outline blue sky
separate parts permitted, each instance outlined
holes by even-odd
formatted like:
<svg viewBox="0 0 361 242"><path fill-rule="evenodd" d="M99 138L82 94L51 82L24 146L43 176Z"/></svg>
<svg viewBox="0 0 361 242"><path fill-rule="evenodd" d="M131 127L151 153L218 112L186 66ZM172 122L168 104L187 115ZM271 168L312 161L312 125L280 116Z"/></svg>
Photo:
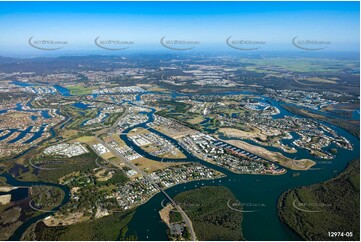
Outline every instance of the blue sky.
<svg viewBox="0 0 361 242"><path fill-rule="evenodd" d="M359 38L359 2L207 2L87 2L0 2L0 52L28 52L37 51L28 44L28 39L32 36L37 39L58 40L69 42L63 49L69 51L95 51L100 49L94 44L94 39L99 36L104 39L131 41L135 43L127 51L149 49L161 49L160 40L164 35L170 39L200 41L199 49L230 49L225 43L226 38L232 36L236 39L266 41L263 50L290 50L294 48L291 41L293 37L331 42L327 49L331 51L359 51Z"/></svg>

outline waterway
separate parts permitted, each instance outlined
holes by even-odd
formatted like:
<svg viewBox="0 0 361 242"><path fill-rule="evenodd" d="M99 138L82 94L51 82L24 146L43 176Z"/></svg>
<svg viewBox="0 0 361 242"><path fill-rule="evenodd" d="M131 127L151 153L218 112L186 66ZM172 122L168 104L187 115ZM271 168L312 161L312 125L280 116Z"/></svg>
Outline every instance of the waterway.
<svg viewBox="0 0 361 242"><path fill-rule="evenodd" d="M352 115L352 119L355 120L360 120L360 109L356 109L353 113Z"/></svg>
<svg viewBox="0 0 361 242"><path fill-rule="evenodd" d="M27 134L31 133L34 135L32 136L26 140L22 141L22 143L29 143L41 137L46 127L46 125L42 124L44 125L40 126L38 131L32 132L31 131L33 127L34 126L29 126L24 130L12 129L8 129L9 133L5 135L1 135L1 133L5 131L7 129L1 130L0 131L0 141L4 140L10 136L15 132L20 132L20 134L13 139L8 141L8 143L14 143L26 137ZM0 110L0 114L6 113L10 110L14 110L26 112L35 113L40 112L41 115L45 120L53 118L52 117L49 113L49 110L40 110L34 109L31 105L31 99L30 101L26 103L26 107L24 108L21 103L17 103L15 107L16 108L6 109ZM34 115L31 115L31 119L35 121L37 120L38 116ZM30 84L25 83L25 84L30 85Z"/></svg>
<svg viewBox="0 0 361 242"><path fill-rule="evenodd" d="M235 174L225 169L201 160L195 157L179 145L177 141L151 128L149 130L168 140L178 147L186 156L186 159L162 159L151 155L137 146L125 135L120 136L123 141L145 157L164 162L175 161L180 161L197 162L208 167L224 173L226 177L214 180L206 181L196 181L178 185L165 190L172 197L183 191L194 189L203 186L224 186L230 189L240 202L246 204L263 204L264 206L256 207L257 212L247 213L243 213L242 231L246 240L299 240L299 237L279 220L276 207L279 196L285 191L289 189L321 182L328 180L334 177L344 170L350 161L359 157L360 149L360 143L358 139L346 131L338 127L324 123L324 124L349 140L354 147L353 151L340 149L335 158L329 162L323 164L321 159L314 159L317 163L314 169L307 171L297 171L287 170L286 174L277 176L265 175L253 175ZM161 203L165 198L161 192L154 196L146 203L138 207L132 220L129 224L128 234L135 234L139 240L167 240L166 225L160 220L159 211L162 207ZM41 182L20 182L7 174L3 174L12 186L52 185L63 189L66 195L61 205L65 204L69 199L69 192L67 188L58 184L49 184ZM10 239L13 240L19 240L23 232L32 224L39 220L49 216L52 212L44 213L28 220L18 228ZM280 118L286 116L296 116L284 109L276 102L269 99L265 99L280 110L280 113L273 118ZM123 131L123 133L127 133L136 127L149 128L147 124L153 121L155 109L151 109L147 114L149 118L147 122L135 126ZM295 155L299 159L306 157L306 151L299 150ZM135 102L127 102L134 105L141 105L139 94ZM292 175L299 172L298 176ZM177 95L173 93L173 98ZM286 155L288 153L280 152Z"/></svg>
<svg viewBox="0 0 361 242"><path fill-rule="evenodd" d="M68 97L66 96L71 96L70 91L69 89L63 87L58 85L54 85L53 87L63 96Z"/></svg>
<svg viewBox="0 0 361 242"><path fill-rule="evenodd" d="M60 188L64 193L65 194L63 199L61 203L51 211L42 213L27 220L19 227L16 230L13 234L13 235L8 239L13 241L20 240L22 235L30 225L34 223L51 215L63 205L67 203L69 201L70 197L70 190L65 186L59 184L42 182L28 182L20 181L8 174L1 174L0 176L6 178L9 185L18 187L22 187L20 191L17 192L20 194L17 194L18 198L25 198L27 194L27 190L29 190L25 188L28 188L32 186L51 186Z"/></svg>
<svg viewBox="0 0 361 242"><path fill-rule="evenodd" d="M21 188L14 189L8 192L0 192L0 195L5 195L10 194L11 196L11 202L18 201L22 200L28 197L28 188L27 188L19 187Z"/></svg>
<svg viewBox="0 0 361 242"><path fill-rule="evenodd" d="M287 169L287 173L284 175L273 176L269 175L239 175L214 165L198 159L178 145L177 141L157 131L148 129L167 139L177 146L188 157L177 161L198 162L223 173L227 176L218 180L193 182L175 186L165 191L172 197L181 192L197 188L203 186L217 186L221 185L229 188L241 203L248 204L256 206L256 212L248 213L243 213L242 231L246 240L301 240L298 236L279 220L277 212L277 202L280 195L286 190L298 187L322 182L330 179L334 177L347 167L348 163L352 160L359 157L360 149L360 143L358 139L346 131L338 127L324 123L322 123L334 130L340 135L344 136L353 144L354 150L352 151L340 149L335 158L327 163L324 160L311 157L307 151L299 148L297 153L291 155L297 159L308 158L312 158L318 164L308 171L294 171ZM161 203L165 198L163 194L157 194L146 203L139 207L129 225L128 234L135 234L139 240L167 240L166 227L161 221L159 215L159 210L162 209ZM125 135L120 135L121 139L129 146L147 158L165 162L170 161L176 161L173 159L160 159L149 154L137 146ZM286 116L296 116L284 109L275 100L265 99L280 110L280 114L276 114L274 118L281 118ZM128 132L137 127L147 128L146 124L153 121L153 115L154 111L153 109L148 113L149 119L147 122L128 129L123 131L123 134ZM276 150L289 157L290 154ZM299 176L293 176L296 172ZM265 206L258 206L261 204Z"/></svg>
<svg viewBox="0 0 361 242"><path fill-rule="evenodd" d="M82 102L77 102L73 104L74 107L84 110L88 109L89 105Z"/></svg>
<svg viewBox="0 0 361 242"><path fill-rule="evenodd" d="M16 81L12 81L12 84L17 85L22 87L26 87L32 86L36 85L32 83L28 83L19 81L14 80Z"/></svg>

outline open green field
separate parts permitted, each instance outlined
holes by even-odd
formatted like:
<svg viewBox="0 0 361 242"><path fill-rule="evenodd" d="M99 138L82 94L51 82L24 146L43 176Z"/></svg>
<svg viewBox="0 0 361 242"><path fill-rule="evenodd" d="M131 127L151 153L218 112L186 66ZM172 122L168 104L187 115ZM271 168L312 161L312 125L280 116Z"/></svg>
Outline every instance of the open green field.
<svg viewBox="0 0 361 242"><path fill-rule="evenodd" d="M81 124L85 121L92 119L96 117L98 113L98 110L93 108L94 109L81 110L80 112L79 109L69 105L69 106L64 107L62 110L62 112L67 114L68 115L72 118L72 121L66 125L67 128L72 129L77 129L81 128Z"/></svg>
<svg viewBox="0 0 361 242"><path fill-rule="evenodd" d="M247 70L251 71L255 71L261 73L275 73L270 67L269 70L264 70L257 67L262 66L275 67L279 67L289 70L287 71L300 72L336 72L342 70L345 66L352 67L352 68L357 67L358 63L346 60L324 59L317 59L317 60L310 58L298 58L295 60L294 58L276 57L269 58L255 59L242 58L241 61L247 63L254 64L247 67Z"/></svg>
<svg viewBox="0 0 361 242"><path fill-rule="evenodd" d="M97 88L93 87L85 87L81 85L76 85L78 86L67 86L66 88L70 90L70 94L75 95L85 95L92 94L92 91Z"/></svg>
<svg viewBox="0 0 361 242"><path fill-rule="evenodd" d="M104 121L104 125L112 125L116 122L119 117L121 117L122 113L113 113L109 114L107 118Z"/></svg>

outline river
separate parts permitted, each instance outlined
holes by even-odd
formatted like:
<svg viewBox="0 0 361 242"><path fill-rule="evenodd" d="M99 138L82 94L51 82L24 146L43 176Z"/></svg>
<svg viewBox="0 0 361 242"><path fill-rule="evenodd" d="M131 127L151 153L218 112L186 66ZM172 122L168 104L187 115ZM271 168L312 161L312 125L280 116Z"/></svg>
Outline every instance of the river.
<svg viewBox="0 0 361 242"><path fill-rule="evenodd" d="M355 137L348 132L338 127L326 123L322 123L334 130L340 135L345 137L353 144L354 150L352 151L340 149L335 158L331 161L325 162L321 159L316 159L303 149L299 149L295 156L299 159L304 158L311 158L318 163L314 168L308 171L293 171L287 168L287 173L284 175L273 176L269 175L254 175L236 174L215 165L205 162L194 157L177 144L177 141L157 131L148 129L167 139L177 146L188 157L177 161L198 162L208 167L224 173L227 177L211 181L197 181L175 186L165 191L172 197L183 191L194 189L203 186L217 186L221 185L229 188L240 202L249 206L258 211L249 213L243 213L242 231L246 240L301 240L298 236L279 220L277 212L277 202L280 195L286 190L298 187L322 182L330 179L334 177L347 167L348 163L352 160L359 157L360 147L359 139ZM167 240L166 227L162 222L158 213L162 208L161 202L165 199L164 194L157 194L146 203L137 208L135 215L129 225L128 234L136 234L139 240ZM165 162L170 161L174 161L174 159L162 159L152 156L137 146L125 135L120 135L121 139L129 146L145 157ZM281 107L276 101L264 98L280 110L280 114L273 118L281 118L285 116L296 116ZM146 123L140 124L123 131L123 134L128 132L137 127L147 128L146 124L153 121L154 108L148 114L149 118ZM277 149L286 156L290 155ZM300 176L292 176L297 172Z"/></svg>
<svg viewBox="0 0 361 242"><path fill-rule="evenodd" d="M195 157L180 146L177 141L153 129L148 129L156 133L174 144L188 157L177 161L198 162L208 167L224 173L226 177L214 180L206 181L196 181L178 185L165 190L172 197L183 191L194 189L203 186L224 186L230 189L237 199L242 203L252 206L252 210L258 210L255 212L247 213L243 213L242 231L246 240L301 240L298 236L280 221L277 214L277 202L280 195L285 191L289 189L321 182L328 180L335 176L345 169L349 162L354 159L359 157L360 147L359 139L355 137L346 131L338 127L324 123L324 124L349 140L354 147L353 151L340 149L335 158L329 162L323 164L321 159L313 159L318 163L313 170L305 171L294 171L287 169L287 174L275 176L267 175L253 175L235 174L225 169L201 160ZM128 226L129 227L128 234L135 234L139 240L167 240L166 225L160 220L159 211L162 207L161 202L166 198L161 192L154 196L146 203L138 207L134 216ZM17 186L46 185L56 186L63 189L66 195L61 205L65 204L69 199L69 192L67 187L56 184L51 184L40 182L22 182L18 181L7 174L3 174L8 180L10 185ZM9 238L12 240L18 240L26 229L33 223L50 215L52 213L45 213L28 220L18 228L14 234ZM128 145L144 156L153 159L164 162L176 160L172 159L162 159L149 154L137 146L125 135L120 135L121 139ZM135 126L123 131L123 133L127 133L137 127L149 128L145 125L153 121L154 108L147 112L149 118L147 122ZM285 116L283 115L296 116L282 108L276 101L267 99L271 104L276 106L282 112L274 118L280 118ZM309 158L307 151L299 149L297 153L297 160L305 157ZM142 106L138 103L141 95L137 95L137 101L128 103ZM177 94L172 93L172 97L176 97ZM291 176L299 172L299 176ZM288 153L280 152L286 155Z"/></svg>
<svg viewBox="0 0 361 242"><path fill-rule="evenodd" d="M50 215L51 215L63 205L67 203L69 201L70 197L70 190L65 186L59 184L42 182L36 182L20 181L15 179L15 178L8 174L1 174L0 176L6 178L9 185L19 187L43 186L50 186L57 187L64 191L64 197L61 203L51 211L43 213L42 213L27 220L16 229L12 236L10 236L9 240L13 241L20 240L23 234L29 226L38 221L45 218ZM27 188L22 190L23 193L27 192ZM22 194L18 196L21 198L25 196Z"/></svg>

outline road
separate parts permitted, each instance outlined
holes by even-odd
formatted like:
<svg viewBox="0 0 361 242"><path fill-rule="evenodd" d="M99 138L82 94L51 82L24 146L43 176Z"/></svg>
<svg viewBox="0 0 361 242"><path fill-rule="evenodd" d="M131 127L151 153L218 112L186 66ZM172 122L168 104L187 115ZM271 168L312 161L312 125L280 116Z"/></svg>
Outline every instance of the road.
<svg viewBox="0 0 361 242"><path fill-rule="evenodd" d="M108 131L113 131L112 134L115 130L116 124L120 118L124 116L124 112L123 115L115 122L113 126L104 130L102 130L103 132L97 134L96 137L97 141L105 146L108 150L112 152L112 154L129 167L136 171L149 181L155 188L164 194L181 215L185 223L188 228L191 235L191 240L194 241L196 240L196 236L194 231L193 226L191 221L187 215L183 210L157 183L145 172L137 167L136 165L129 161L115 150L114 148L104 141L99 137L103 134L107 134L111 133ZM117 167L116 164L113 163L114 166ZM125 114L128 110L126 109Z"/></svg>

